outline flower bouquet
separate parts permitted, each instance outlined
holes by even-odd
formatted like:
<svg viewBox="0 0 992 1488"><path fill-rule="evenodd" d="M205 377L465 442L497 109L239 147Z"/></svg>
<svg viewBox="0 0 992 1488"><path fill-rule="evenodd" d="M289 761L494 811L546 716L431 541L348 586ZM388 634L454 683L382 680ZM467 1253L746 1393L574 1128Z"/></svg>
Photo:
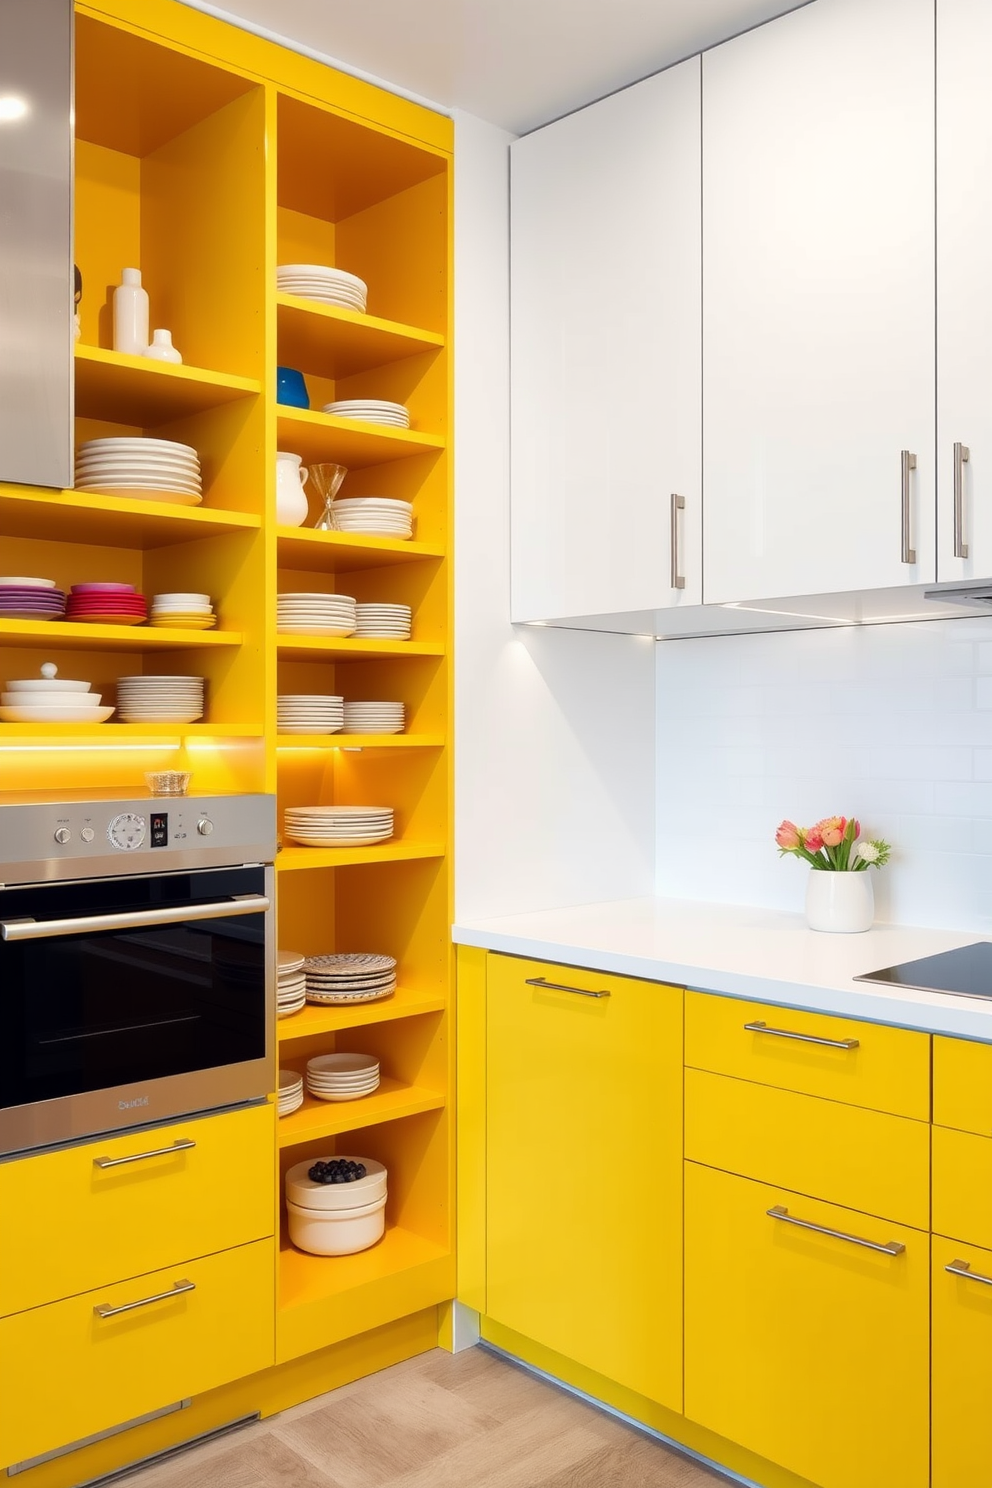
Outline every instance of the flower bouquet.
<svg viewBox="0 0 992 1488"><path fill-rule="evenodd" d="M775 834L781 856L794 855L806 861L812 869L807 886L806 901L806 920L812 930L853 933L869 930L874 916L874 898L871 880L866 871L869 866L882 867L891 855L891 845L881 839L862 839L860 824L855 818L829 817L808 828L800 827L787 820L781 823Z"/></svg>

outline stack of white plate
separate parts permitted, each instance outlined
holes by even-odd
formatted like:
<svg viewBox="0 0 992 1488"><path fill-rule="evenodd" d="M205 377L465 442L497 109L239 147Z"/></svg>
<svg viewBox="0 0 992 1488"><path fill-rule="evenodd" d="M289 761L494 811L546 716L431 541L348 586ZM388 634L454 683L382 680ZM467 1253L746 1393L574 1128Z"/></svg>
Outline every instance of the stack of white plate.
<svg viewBox="0 0 992 1488"><path fill-rule="evenodd" d="M360 420L397 428L409 428L411 423L408 409L403 404L382 400L364 399L337 400L323 406L322 412L340 418Z"/></svg>
<svg viewBox="0 0 992 1488"><path fill-rule="evenodd" d="M278 695L277 700L277 720L278 732L284 734L329 734L339 731L343 725L343 697L330 695Z"/></svg>
<svg viewBox="0 0 992 1488"><path fill-rule="evenodd" d="M4 692L0 692L0 720L7 722L42 722L103 723L114 713L113 707L101 707L101 694L90 692L90 682L57 678L57 666L53 663L45 663L42 668L43 677L8 681Z"/></svg>
<svg viewBox="0 0 992 1488"><path fill-rule="evenodd" d="M304 956L295 952L279 951L277 955L277 1012L279 1017L287 1016L298 1011L304 1006L306 989L305 962Z"/></svg>
<svg viewBox="0 0 992 1488"><path fill-rule="evenodd" d="M307 1001L320 1004L338 1004L378 1000L392 994L396 988L396 960L391 956L367 953L338 953L310 957L306 959Z"/></svg>
<svg viewBox="0 0 992 1488"><path fill-rule="evenodd" d="M149 623L154 626L172 628L204 629L213 627L217 623L210 594L194 593L166 593L153 596Z"/></svg>
<svg viewBox="0 0 992 1488"><path fill-rule="evenodd" d="M304 1094L304 1078L294 1070L288 1069L279 1069L278 1114L280 1118L291 1114L303 1104Z"/></svg>
<svg viewBox="0 0 992 1488"><path fill-rule="evenodd" d="M293 808L287 807L284 816L286 837L300 845L319 847L356 847L382 842L392 837L394 829L393 808L369 806L315 806Z"/></svg>
<svg viewBox="0 0 992 1488"><path fill-rule="evenodd" d="M351 702L345 701L343 706L344 710L344 721L343 732L348 733L377 734L395 734L403 731L405 724L405 710L403 702Z"/></svg>
<svg viewBox="0 0 992 1488"><path fill-rule="evenodd" d="M356 637L375 638L409 639L412 625L412 611L410 606L401 604L359 603L356 607L356 629L354 633Z"/></svg>
<svg viewBox="0 0 992 1488"><path fill-rule="evenodd" d="M314 1056L307 1063L306 1083L309 1094L326 1101L342 1101L353 1100L372 1093L380 1084L379 1059L373 1055L342 1053Z"/></svg>
<svg viewBox="0 0 992 1488"><path fill-rule="evenodd" d="M301 634L313 633L334 636L348 636L354 632L356 621L356 602L354 598L341 595L318 593L286 593L277 595L277 628L280 633Z"/></svg>
<svg viewBox="0 0 992 1488"><path fill-rule="evenodd" d="M186 505L199 504L202 498L201 470L197 453L193 447L178 442L148 437L107 437L84 442L76 452L75 485L76 490L122 497L134 496L142 499L168 501Z"/></svg>
<svg viewBox="0 0 992 1488"><path fill-rule="evenodd" d="M197 676L140 675L119 678L117 685L117 709L120 720L124 722L194 722L202 717L204 709L204 678Z"/></svg>
<svg viewBox="0 0 992 1488"><path fill-rule="evenodd" d="M409 540L413 534L413 503L387 498L370 496L334 500L331 507L331 514L334 530L379 535Z"/></svg>
<svg viewBox="0 0 992 1488"><path fill-rule="evenodd" d="M336 305L364 313L367 301L367 284L357 276L333 267L315 264L290 264L277 266L277 288L281 292Z"/></svg>

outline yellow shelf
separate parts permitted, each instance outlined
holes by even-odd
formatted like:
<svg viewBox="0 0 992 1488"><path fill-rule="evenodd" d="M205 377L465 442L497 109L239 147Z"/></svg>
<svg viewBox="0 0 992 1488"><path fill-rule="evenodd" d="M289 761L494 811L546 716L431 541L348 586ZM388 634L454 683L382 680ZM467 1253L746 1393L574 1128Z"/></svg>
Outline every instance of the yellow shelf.
<svg viewBox="0 0 992 1488"><path fill-rule="evenodd" d="M0 489L0 530L6 536L51 540L55 531L59 542L143 549L152 549L239 530L259 530L262 519L257 515L202 506L184 507L167 503L115 497L66 490L61 491L27 487L6 486Z"/></svg>
<svg viewBox="0 0 992 1488"><path fill-rule="evenodd" d="M58 739L70 745L77 739L94 740L103 739L109 743L127 743L132 740L147 739L152 743L175 742L188 737L199 737L216 739L261 737L263 730L260 724L162 723L116 723L109 721L103 724L83 723L0 723L0 741L13 740L21 741Z"/></svg>
<svg viewBox="0 0 992 1488"><path fill-rule="evenodd" d="M401 1019L444 1010L447 1002L442 992L428 992L399 987L392 996L381 1001L337 1006L323 1006L309 1004L299 1012L278 1020L277 1037L280 1045L285 1046L315 1037L326 1036L345 1029Z"/></svg>
<svg viewBox="0 0 992 1488"><path fill-rule="evenodd" d="M278 634L277 647L281 659L303 660L316 659L341 661L397 657L443 657L446 647L439 643L344 637L329 637L317 635L290 635Z"/></svg>
<svg viewBox="0 0 992 1488"><path fill-rule="evenodd" d="M375 1093L357 1100L341 1102L327 1102L305 1095L303 1105L295 1112L277 1121L278 1147L283 1149L390 1121L443 1108L446 1098L439 1093L384 1077Z"/></svg>
<svg viewBox="0 0 992 1488"><path fill-rule="evenodd" d="M323 304L293 295L278 294L276 298L280 364L299 368L317 375L338 378L443 347L446 340L442 335L389 320Z"/></svg>
<svg viewBox="0 0 992 1488"><path fill-rule="evenodd" d="M247 396L258 395L262 391L259 381L183 365L177 365L78 343L75 349L75 411L78 416L146 427L166 423Z"/></svg>
<svg viewBox="0 0 992 1488"><path fill-rule="evenodd" d="M401 840L383 844L351 848L315 848L295 846L284 847L277 855L276 866L279 871L311 870L445 857L444 843L424 843Z"/></svg>
<svg viewBox="0 0 992 1488"><path fill-rule="evenodd" d="M310 529L277 527L278 562L282 567L329 572L342 572L372 568L425 559L442 559L445 551L441 546L408 540L378 538L362 534L326 533Z"/></svg>
<svg viewBox="0 0 992 1488"><path fill-rule="evenodd" d="M386 463L411 456L444 450L446 442L443 437L414 430L398 429L354 419L344 419L313 410L291 409L285 405L277 405L277 428L279 448L301 454L305 464L333 460L353 469Z"/></svg>
<svg viewBox="0 0 992 1488"><path fill-rule="evenodd" d="M387 735L365 734L281 734L277 736L277 748L282 751L325 749L352 750L442 748L445 742L443 735L425 734L405 734Z"/></svg>
<svg viewBox="0 0 992 1488"><path fill-rule="evenodd" d="M100 624L61 621L41 622L7 619L0 619L0 646L35 646L47 643L53 650L72 649L108 649L134 651L237 647L244 641L241 632L187 630L178 628Z"/></svg>

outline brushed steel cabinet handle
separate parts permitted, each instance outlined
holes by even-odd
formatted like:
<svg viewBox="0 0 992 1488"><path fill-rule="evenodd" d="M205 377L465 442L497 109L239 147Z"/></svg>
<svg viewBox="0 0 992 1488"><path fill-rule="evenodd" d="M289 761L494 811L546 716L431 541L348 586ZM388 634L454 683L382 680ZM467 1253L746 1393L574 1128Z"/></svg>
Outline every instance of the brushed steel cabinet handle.
<svg viewBox="0 0 992 1488"><path fill-rule="evenodd" d="M220 902L196 905L166 907L135 911L39 921L27 917L0 921L0 938L11 942L52 938L65 934L99 932L152 927L244 915L268 910L271 902L267 896L247 895Z"/></svg>
<svg viewBox="0 0 992 1488"><path fill-rule="evenodd" d="M901 454L901 562L908 565L916 564L917 558L915 549L912 545L911 526L911 472L917 468L917 456L906 449Z"/></svg>
<svg viewBox="0 0 992 1488"><path fill-rule="evenodd" d="M168 1300L196 1289L195 1284L182 1278L171 1287L163 1291L135 1301L115 1306L104 1304L95 1306L93 1310L96 1316L105 1320L112 1317L135 1310L159 1301Z"/></svg>
<svg viewBox="0 0 992 1488"><path fill-rule="evenodd" d="M950 1264L944 1267L946 1273L977 1282L984 1285L992 1286L992 1277L972 1271L968 1262L960 1259L956 1259Z"/></svg>
<svg viewBox="0 0 992 1488"><path fill-rule="evenodd" d="M102 1170L112 1169L121 1166L160 1156L169 1155L183 1151L194 1149L197 1145L194 1140L183 1138L163 1147L120 1157L98 1157L93 1159L93 1165Z"/></svg>
<svg viewBox="0 0 992 1488"><path fill-rule="evenodd" d="M765 1213L769 1216L778 1221L849 1243L867 1249L892 1256L896 1256L905 1252L905 1246L899 1242L880 1243L804 1220L789 1214L788 1209L781 1205L775 1205Z"/></svg>
<svg viewBox="0 0 992 1488"><path fill-rule="evenodd" d="M670 582L672 590L685 590L685 576L680 570L680 514L685 508L685 497L674 493L671 495L670 518Z"/></svg>
<svg viewBox="0 0 992 1488"><path fill-rule="evenodd" d="M592 990L582 989L568 985L549 982L543 977L526 979L525 985L532 986L547 990L557 990L595 999L607 998L611 996L610 990Z"/></svg>
<svg viewBox="0 0 992 1488"><path fill-rule="evenodd" d="M954 557L967 559L969 555L969 546L964 540L964 494L963 489L964 475L963 466L970 461L970 449L959 441L953 444L953 494L954 516Z"/></svg>
<svg viewBox="0 0 992 1488"><path fill-rule="evenodd" d="M760 1033L790 1040L849 1051L859 1047L859 1039L846 1039L836 1040L788 1030L770 1027L762 1021L755 1021L743 1025L745 1031Z"/></svg>

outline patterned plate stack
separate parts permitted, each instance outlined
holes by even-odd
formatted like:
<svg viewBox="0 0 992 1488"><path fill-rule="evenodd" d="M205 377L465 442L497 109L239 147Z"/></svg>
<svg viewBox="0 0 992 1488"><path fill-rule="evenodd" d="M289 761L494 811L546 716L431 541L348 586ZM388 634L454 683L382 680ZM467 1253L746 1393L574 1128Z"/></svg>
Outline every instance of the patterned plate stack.
<svg viewBox="0 0 992 1488"><path fill-rule="evenodd" d="M315 956L306 959L306 1001L314 1003L331 1005L378 1000L392 994L396 988L396 961L393 957L368 953L340 953Z"/></svg>

